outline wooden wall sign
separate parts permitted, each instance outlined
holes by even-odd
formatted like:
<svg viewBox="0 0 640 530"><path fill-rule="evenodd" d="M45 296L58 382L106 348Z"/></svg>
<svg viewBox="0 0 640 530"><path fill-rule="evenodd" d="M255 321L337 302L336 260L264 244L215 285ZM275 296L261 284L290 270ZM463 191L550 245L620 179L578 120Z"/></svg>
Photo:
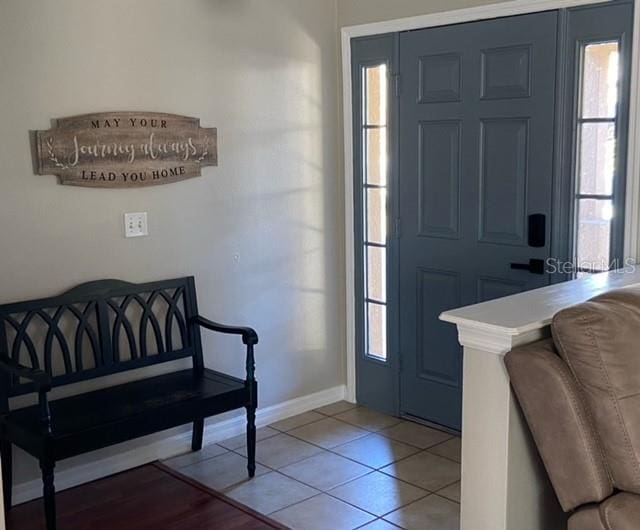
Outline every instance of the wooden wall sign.
<svg viewBox="0 0 640 530"><path fill-rule="evenodd" d="M200 128L199 119L171 114L143 112L113 112L92 114L57 119L52 129L35 132L36 170L39 175L57 175L62 184L105 188L150 186L174 182L201 175L202 166L217 166L217 128Z"/></svg>

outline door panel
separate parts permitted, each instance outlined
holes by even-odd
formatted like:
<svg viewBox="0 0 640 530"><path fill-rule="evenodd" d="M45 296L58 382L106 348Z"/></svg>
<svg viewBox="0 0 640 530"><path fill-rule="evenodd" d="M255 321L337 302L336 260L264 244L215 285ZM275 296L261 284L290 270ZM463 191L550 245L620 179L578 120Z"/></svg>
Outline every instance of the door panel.
<svg viewBox="0 0 640 530"><path fill-rule="evenodd" d="M455 341L450 340L456 338L456 333L449 328L430 325L446 307L455 306L460 299L460 275L456 272L421 269L419 273L418 283L419 293L418 307L419 337L418 350L426 353L420 357L420 363L418 375L424 379L457 387L460 383L459 358L456 354L457 350ZM443 352L431 350L426 346L434 343L444 344Z"/></svg>
<svg viewBox="0 0 640 530"><path fill-rule="evenodd" d="M461 122L458 120L423 122L419 124L419 135L420 149L418 167L419 177L419 235L426 237L441 237L458 239L459 235L459 203Z"/></svg>
<svg viewBox="0 0 640 530"><path fill-rule="evenodd" d="M461 55L457 53L448 53L419 57L418 62L419 74L418 103L422 104L427 103L439 103L455 101L460 101L461 93Z"/></svg>
<svg viewBox="0 0 640 530"><path fill-rule="evenodd" d="M552 203L557 12L550 12L401 33L400 43L401 94L399 112L399 209L403 224L399 247L400 273L400 412L460 430L462 358L454 327L438 321L439 313L451 308L546 285L549 277L511 268L510 264L549 257L548 223L544 247L528 247L528 215L541 213L550 219Z"/></svg>
<svg viewBox="0 0 640 530"><path fill-rule="evenodd" d="M529 141L529 120L525 118L501 118L497 119L480 119L480 129L481 147L479 169L480 174L479 221L479 241L487 243L525 245L525 224L527 208L526 202L528 161L527 156L527 148Z"/></svg>
<svg viewBox="0 0 640 530"><path fill-rule="evenodd" d="M530 75L531 51L531 45L509 46L481 51L481 99L497 99L529 97L531 93L531 79Z"/></svg>
<svg viewBox="0 0 640 530"><path fill-rule="evenodd" d="M477 286L477 302L483 302L516 294L525 290L525 282L502 279L482 277L478 279Z"/></svg>

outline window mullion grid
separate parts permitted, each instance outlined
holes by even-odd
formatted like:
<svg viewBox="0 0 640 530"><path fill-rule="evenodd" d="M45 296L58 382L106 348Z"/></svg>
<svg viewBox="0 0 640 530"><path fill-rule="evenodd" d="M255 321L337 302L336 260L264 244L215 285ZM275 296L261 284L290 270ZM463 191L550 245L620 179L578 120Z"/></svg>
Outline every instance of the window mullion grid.
<svg viewBox="0 0 640 530"><path fill-rule="evenodd" d="M380 242L369 241L370 236L369 231L374 215L383 215L383 222L388 223L386 216L386 205L382 204L383 212L369 212L369 194L387 190L386 179L384 180L385 184L373 184L369 174L370 164L376 163L370 158L377 155L369 153L370 143L369 135L376 131L388 130L386 115L379 120L385 123L368 123L368 106L371 102L367 100L369 94L368 79L365 68L363 72L363 92L361 130L362 154L362 188L363 214L362 219L363 225L364 289L364 298L363 302L365 330L365 355L377 360L386 361L386 322L374 332L370 327L371 311L377 312L374 307L383 308L386 315L386 290L370 293L369 291L372 286L371 279L386 282L386 273L384 278L370 278L370 265L374 266L371 260L380 258L370 257L370 249L380 249L385 252L387 248L386 241ZM377 338L376 342L382 340L383 344L372 345L373 334L377 332L383 334ZM371 294L380 294L385 300L378 299ZM381 92L379 97L386 97L386 92ZM384 233L388 233L388 226ZM382 350L378 351L379 346Z"/></svg>
<svg viewBox="0 0 640 530"><path fill-rule="evenodd" d="M587 201L594 201L603 202L608 201L613 205L616 187L615 182L616 177L614 173L614 182L611 193L607 194L589 193L583 193L580 191L582 187L582 175L580 170L576 175L576 182L574 198L575 202L575 218L576 224L574 233L576 249L574 254L576 258L576 271L579 273L585 273L602 272L596 267L587 267L581 266L580 261L581 257L578 253L577 245L580 237L580 210ZM618 142L618 119L619 101L613 112L614 116L594 117L581 117L584 110L584 70L583 66L585 60L586 46L583 46L581 56L581 67L579 96L580 98L580 115L576 117L577 139L576 149L574 156L579 158L583 148L582 139L583 126L590 124L612 124L614 131L614 140ZM613 230L613 224L610 218L609 223L610 230Z"/></svg>
<svg viewBox="0 0 640 530"><path fill-rule="evenodd" d="M581 193L577 193L574 197L578 200L587 199L604 201L605 200L613 200L613 195L611 194L595 194Z"/></svg>
<svg viewBox="0 0 640 530"><path fill-rule="evenodd" d="M578 117L577 122L579 125L587 123L616 123L617 121L617 117L607 117L595 118L591 117L593 118L579 118Z"/></svg>

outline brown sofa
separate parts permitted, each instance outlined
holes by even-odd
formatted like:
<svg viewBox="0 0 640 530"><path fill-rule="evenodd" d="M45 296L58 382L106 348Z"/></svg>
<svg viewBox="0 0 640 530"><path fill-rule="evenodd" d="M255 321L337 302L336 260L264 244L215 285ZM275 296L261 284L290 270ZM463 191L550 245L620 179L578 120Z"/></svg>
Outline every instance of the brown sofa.
<svg viewBox="0 0 640 530"><path fill-rule="evenodd" d="M552 323L552 338L517 348L507 354L505 360L512 384L562 508L570 514L568 530L640 530L640 287L610 292L556 314Z"/></svg>

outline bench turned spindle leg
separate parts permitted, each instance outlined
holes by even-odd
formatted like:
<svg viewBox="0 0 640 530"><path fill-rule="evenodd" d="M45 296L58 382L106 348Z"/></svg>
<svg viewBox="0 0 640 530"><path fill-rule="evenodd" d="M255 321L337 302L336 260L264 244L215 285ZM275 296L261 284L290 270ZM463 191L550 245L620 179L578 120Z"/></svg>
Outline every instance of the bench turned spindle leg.
<svg viewBox="0 0 640 530"><path fill-rule="evenodd" d="M42 471L43 485L43 492L46 526L46 530L56 530L56 510L55 499L54 476L54 461L41 461L40 466Z"/></svg>
<svg viewBox="0 0 640 530"><path fill-rule="evenodd" d="M204 428L204 419L199 419L194 421L193 425L192 442L192 451L198 451L202 449Z"/></svg>
<svg viewBox="0 0 640 530"><path fill-rule="evenodd" d="M0 443L0 456L2 472L3 497L5 513L6 512L10 511L12 504L12 443L6 440L2 440Z"/></svg>
<svg viewBox="0 0 640 530"><path fill-rule="evenodd" d="M256 466L255 462L256 442L256 436L255 417L256 407L250 406L247 409L247 446L248 466L247 466L249 477L254 478Z"/></svg>

